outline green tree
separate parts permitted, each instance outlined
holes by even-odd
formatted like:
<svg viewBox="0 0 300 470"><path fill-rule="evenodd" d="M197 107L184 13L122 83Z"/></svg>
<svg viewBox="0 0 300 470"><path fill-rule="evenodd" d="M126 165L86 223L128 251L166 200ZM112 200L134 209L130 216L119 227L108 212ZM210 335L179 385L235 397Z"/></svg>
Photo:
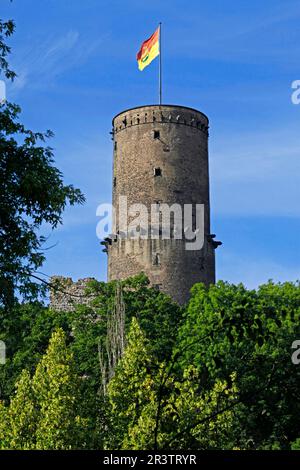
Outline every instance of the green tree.
<svg viewBox="0 0 300 470"><path fill-rule="evenodd" d="M114 376L108 385L108 401L111 408L111 417L109 441L107 444L110 448L115 449L120 447L127 448L126 444L128 429L137 423L142 408L149 401L152 394L152 379L149 373L152 366L149 344L143 332L140 327L136 318L133 318L127 338L127 346L123 356L118 365Z"/></svg>
<svg viewBox="0 0 300 470"><path fill-rule="evenodd" d="M48 223L50 227L54 228L62 222L62 214L67 204L84 203L84 198L82 193L71 185L65 185L61 173L54 165L54 158L52 148L46 145L47 139L53 135L51 131L43 133L30 131L18 120L21 110L19 106L6 102L0 106L0 257L0 300L7 308L12 306L17 289L25 298L35 297L41 289L40 284L36 282L37 278L36 271L43 263L45 257L43 246L46 240L44 236L40 234L40 229L43 223ZM8 79L13 79L15 75L8 67L7 56L10 50L5 41L14 31L14 25L12 21L4 22L0 21L0 73L4 74Z"/></svg>
<svg viewBox="0 0 300 470"><path fill-rule="evenodd" d="M175 373L170 373L170 367L164 363L158 364L156 359L151 356L151 349L148 341L135 318L133 318L124 355L117 366L115 374L108 386L108 401L110 408L110 429L106 446L111 449L199 449L227 448L231 441L228 437L232 432L234 417L232 409L237 403L237 390L234 384L228 385L223 381L217 381L209 391L202 390L198 372L193 366L186 369L182 377L176 377Z"/></svg>
<svg viewBox="0 0 300 470"><path fill-rule="evenodd" d="M97 295L92 309L79 304L74 312L56 312L36 302L14 305L11 316L6 315L0 308L0 339L6 342L7 350L7 359L6 364L0 367L0 398L7 403L14 390L16 381L24 368L28 369L32 375L47 348L52 332L59 327L64 330L70 350L74 353L75 366L78 376L83 378L79 382L79 393L85 399L81 401L81 416L87 420L88 426L89 448L99 448L103 439L104 419L103 395L101 389L101 377L99 363L99 345L105 352L108 320L113 315L116 299L116 282L105 284L92 281L90 290ZM181 321L182 309L172 302L166 295L149 287L147 278L143 275L122 282L123 295L125 307L126 331L128 331L132 317L137 315L144 331L149 339L149 346L153 355L160 361L168 359L171 355L172 348L175 343L178 325Z"/></svg>
<svg viewBox="0 0 300 470"><path fill-rule="evenodd" d="M94 310L103 321L107 322L107 316L110 315L114 308L117 283L121 283L123 298L125 305L125 315L126 331L128 332L133 317L137 318L142 329L145 333L150 342L149 346L156 357L160 361L164 360L171 357L172 351L177 339L177 332L182 320L183 308L170 299L167 295L149 286L149 281L145 274L141 274L121 281L113 281L108 283L92 281L88 292L95 294L96 298L93 304Z"/></svg>
<svg viewBox="0 0 300 470"><path fill-rule="evenodd" d="M300 450L300 438L296 439L291 445L291 449L294 450Z"/></svg>
<svg viewBox="0 0 300 470"><path fill-rule="evenodd" d="M18 449L29 450L35 448L35 435L37 414L36 412L30 375L25 369L21 374L16 386L16 394L11 398L10 406L6 408L1 402L0 407L0 448L13 450Z"/></svg>
<svg viewBox="0 0 300 470"><path fill-rule="evenodd" d="M6 43L6 39L13 34L15 27L14 22L11 20L5 22L0 19L0 71L4 74L7 79L13 80L16 75L10 68L7 59L7 57L11 50L9 46Z"/></svg>
<svg viewBox="0 0 300 470"><path fill-rule="evenodd" d="M38 365L34 376L32 380L32 386L34 394L39 410L38 424L36 432L36 447L39 449L61 449L76 448L85 443L81 441L82 436L81 433L84 428L84 424L79 416L80 404L80 398L78 395L78 378L75 371L73 355L66 346L65 336L62 330L58 330L52 335L47 352Z"/></svg>
<svg viewBox="0 0 300 470"><path fill-rule="evenodd" d="M237 384L240 394L240 402L243 406L239 413L239 423L236 427L236 443L239 448L289 449L291 444L299 435L299 422L300 404L297 398L300 385L300 369L293 365L291 359L291 346L293 341L300 336L300 283L275 284L271 282L262 286L256 291L247 289L241 284L236 286L220 282L208 290L201 284L194 285L183 325L180 329L178 347L178 363L182 370L192 364L197 368L208 390L217 378L226 381L232 372L236 372Z"/></svg>
<svg viewBox="0 0 300 470"><path fill-rule="evenodd" d="M4 315L0 320L0 336L8 345L8 361L0 368L1 390L5 392L5 404L16 397L12 393L13 385L23 369L28 368L32 375L45 353L50 336L58 327L64 330L69 352L73 353L73 365L78 378L76 389L80 397L79 401L81 422L84 426L78 429L78 448L101 448L104 440L107 448L149 449L208 449L223 448L286 449L297 448L299 435L299 413L298 392L300 383L299 368L291 362L291 344L299 337L300 295L299 283L267 284L252 292L243 287L220 283L208 289L199 284L194 287L191 300L181 322L182 309L171 303L168 297L150 288L144 276L138 276L122 283L126 320L127 346L110 382L106 396L102 396L98 349L99 343L105 344L108 317L113 314L116 295L116 283L93 283L92 289L98 293L93 307L80 306L73 312L55 312L37 303L15 306L14 318ZM0 430L7 429L8 406L0 406ZM19 437L26 436L26 418L22 418L23 426ZM180 326L177 342L176 337L177 322ZM23 396L34 396L23 391Z"/></svg>
<svg viewBox="0 0 300 470"><path fill-rule="evenodd" d="M75 371L73 356L66 345L65 336L62 330L58 329L52 336L46 353L39 362L32 380L27 370L23 371L17 385L15 396L11 400L9 406L5 407L2 402L0 410L0 417L4 419L0 428L1 432L0 440L2 448L11 449L72 449L88 447L88 437L86 433L86 422L80 415L80 398L78 392L78 384L79 380Z"/></svg>
<svg viewBox="0 0 300 470"><path fill-rule="evenodd" d="M74 314L61 311L59 315L37 301L32 303L16 304L10 310L11 314L7 316L3 309L0 309L0 339L5 342L7 355L5 364L0 367L0 400L8 401L14 390L16 382L22 371L25 367L32 375L38 363L46 352L52 332L59 327L64 330L68 338L71 331Z"/></svg>

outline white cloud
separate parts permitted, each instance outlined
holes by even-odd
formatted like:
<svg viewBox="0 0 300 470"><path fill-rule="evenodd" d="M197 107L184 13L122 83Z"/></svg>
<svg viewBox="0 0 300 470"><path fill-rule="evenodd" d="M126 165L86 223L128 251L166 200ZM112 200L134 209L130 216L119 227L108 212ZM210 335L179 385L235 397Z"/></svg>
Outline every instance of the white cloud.
<svg viewBox="0 0 300 470"><path fill-rule="evenodd" d="M88 41L80 36L79 31L71 30L54 40L52 36L45 39L37 38L34 43L26 44L23 48L19 48L17 59L13 66L17 73L17 77L11 86L11 94L15 94L26 86L37 86L43 88L53 84L56 78L63 73L76 67L84 64L97 49L102 42L102 38L92 41Z"/></svg>

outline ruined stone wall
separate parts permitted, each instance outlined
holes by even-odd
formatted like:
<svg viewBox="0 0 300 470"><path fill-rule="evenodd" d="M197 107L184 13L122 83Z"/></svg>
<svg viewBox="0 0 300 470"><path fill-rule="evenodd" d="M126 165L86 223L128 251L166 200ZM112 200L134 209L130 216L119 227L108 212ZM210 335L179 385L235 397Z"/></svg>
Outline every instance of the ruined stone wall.
<svg viewBox="0 0 300 470"><path fill-rule="evenodd" d="M53 310L60 311L73 311L76 307L77 304L86 305L90 305L95 296L86 294L85 291L89 282L95 278L87 278L79 279L76 283L70 277L56 276L52 276L49 282L53 285L53 289L50 290L50 306Z"/></svg>
<svg viewBox="0 0 300 470"><path fill-rule="evenodd" d="M113 184L113 203L118 216L120 195L127 196L128 205L143 203L149 210L152 204L178 204L183 208L183 204L205 204L205 221L204 225L205 237L203 250L187 251L185 247L185 240L173 239L169 240L121 239L118 221L112 238L106 246L108 254L108 280L121 279L143 272L149 277L151 283L167 293L178 302L183 303L188 299L190 289L195 282L203 282L208 285L215 282L215 269L214 244L210 235L209 177L208 162L208 118L202 113L193 109L179 106L159 105L141 107L125 111L116 116L113 121L114 157ZM161 170L159 175L155 175L157 169ZM154 262L159 257L159 263Z"/></svg>

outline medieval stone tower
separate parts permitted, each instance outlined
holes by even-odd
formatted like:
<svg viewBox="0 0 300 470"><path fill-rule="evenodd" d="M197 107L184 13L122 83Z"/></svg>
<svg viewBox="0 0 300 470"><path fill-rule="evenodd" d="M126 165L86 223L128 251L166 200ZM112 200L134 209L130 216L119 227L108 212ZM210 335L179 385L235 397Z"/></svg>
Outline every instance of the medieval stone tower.
<svg viewBox="0 0 300 470"><path fill-rule="evenodd" d="M203 282L207 285L215 282L215 261L214 250L221 243L215 241L210 229L209 181L208 156L208 118L202 113L194 109L175 105L149 105L123 111L113 119L113 204L116 210L116 221L114 233L103 242L108 255L108 280L122 279L144 272L149 278L152 285L168 294L179 303L185 303L189 296L189 290L195 282ZM144 204L149 214L154 213L160 217L161 207L177 204L184 210L185 204L204 204L204 243L200 250L187 250L184 232L189 228L182 226L183 237L176 235L176 220L170 219L170 237L165 239L160 227L155 234L152 218L141 226L140 236L131 237L129 233L124 233L118 219L120 211L120 196L126 196L127 208L134 204ZM134 217L131 212L126 219L129 224ZM148 237L143 237L143 232L147 227L149 231Z"/></svg>

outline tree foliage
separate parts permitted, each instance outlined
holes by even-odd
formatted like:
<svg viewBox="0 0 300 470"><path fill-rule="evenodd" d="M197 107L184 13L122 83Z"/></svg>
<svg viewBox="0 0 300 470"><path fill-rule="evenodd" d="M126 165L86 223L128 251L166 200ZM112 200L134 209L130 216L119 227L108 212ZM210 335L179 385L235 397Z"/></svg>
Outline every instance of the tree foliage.
<svg viewBox="0 0 300 470"><path fill-rule="evenodd" d="M153 354L157 357L158 360L163 360L171 357L173 348L176 341L178 328L182 320L183 308L179 306L165 294L155 289L149 287L149 281L145 274L141 274L122 281L114 281L107 283L95 281L91 282L87 293L92 293L96 295L93 305L94 310L99 317L107 321L107 316L111 314L115 307L115 294L119 284L122 289L122 297L125 304L126 312L125 319L126 331L128 331L133 316L137 318L141 327L149 339Z"/></svg>
<svg viewBox="0 0 300 470"><path fill-rule="evenodd" d="M300 336L300 283L275 284L271 282L260 287L257 291L248 290L241 285L236 286L220 282L208 290L199 284L194 286L183 325L179 333L178 351L180 351L179 365L183 369L192 363L200 372L208 387L217 379L226 380L233 371L237 373L237 385L240 392L240 399L245 411L239 416L240 424L237 430L236 438L239 446L246 448L289 448L291 442L299 436L299 417L300 407L298 397L300 382L300 369L291 362L291 346L293 341Z"/></svg>
<svg viewBox="0 0 300 470"><path fill-rule="evenodd" d="M75 370L73 356L66 345L64 333L60 328L52 336L46 353L39 362L32 380L28 371L24 369L17 384L16 393L11 400L9 406L5 407L2 402L0 410L1 431L0 438L1 447L5 449L72 449L85 446L87 442L85 423L79 413L78 377Z"/></svg>
<svg viewBox="0 0 300 470"><path fill-rule="evenodd" d="M79 381L79 395L85 398L81 403L81 414L87 421L90 448L97 448L103 439L103 422L105 415L103 406L102 381L99 358L99 344L106 351L107 327L111 324L116 308L117 297L116 292L118 285L114 282L108 284L93 282L89 289L98 294L94 302L93 309L79 304L74 312L57 312L45 307L38 302L19 305L15 305L11 316L6 316L0 309L0 339L6 343L7 349L7 359L6 364L0 367L0 398L7 403L13 392L14 386L23 369L27 368L32 374L45 352L52 332L58 328L62 328L66 335L68 344L74 355L75 364L78 375L84 379ZM172 302L168 297L156 290L149 288L147 279L142 275L128 280L122 284L122 294L125 310L125 332L128 332L131 320L134 315L138 316L149 341L151 352L157 359L164 360L171 357L172 349L176 341L177 328L181 318L182 309Z"/></svg>
<svg viewBox="0 0 300 470"><path fill-rule="evenodd" d="M7 57L11 50L9 46L7 45L6 41L8 37L12 35L15 29L15 25L12 20L4 21L0 20L0 74L3 73L7 79L13 80L16 76L15 72L10 69L9 64L7 60Z"/></svg>
<svg viewBox="0 0 300 470"><path fill-rule="evenodd" d="M182 449L201 448L205 449L226 448L234 420L231 408L237 400L237 390L234 385L228 386L225 382L217 381L210 391L202 391L198 373L195 368L190 367L185 370L180 381L174 374L166 374L166 363L159 364L151 355L149 344L136 319L133 317L125 352L108 387L108 399L110 407L110 430L107 434L108 439L106 445L110 449L164 449L171 448Z"/></svg>
<svg viewBox="0 0 300 470"><path fill-rule="evenodd" d="M46 239L39 231L43 223L47 223L52 229L62 222L62 214L67 204L84 203L84 198L82 193L71 185L65 185L60 171L55 167L53 151L46 143L53 134L49 131L43 133L30 131L20 121L21 108L14 104L7 102L0 105L0 301L7 307L13 305L16 289L26 298L35 297L40 290L40 286L36 281L36 271L43 263L45 256L43 249ZM13 79L15 75L10 69L7 59L10 49L4 40L14 32L14 25L12 21L4 22L0 21L0 71L9 79Z"/></svg>
<svg viewBox="0 0 300 470"><path fill-rule="evenodd" d="M180 308L165 295L149 287L144 275L122 282L122 296L116 295L117 283L92 283L90 288L97 296L92 307L80 306L73 312L55 312L37 303L15 306L14 319L4 316L0 328L0 336L8 345L7 363L0 367L0 384L2 397L0 429L7 428L9 414L3 412L14 403L15 417L11 434L20 440L11 441L13 446L37 446L36 441L25 440L26 436L35 434L28 430L37 406L32 404L34 380L22 369L27 368L32 376L43 370L36 383L42 384L48 395L56 396L55 388L63 374L56 372L44 379L46 369L44 357L51 334L59 328L64 329L68 354L72 354L78 395L79 415L84 426L79 433L74 414L70 414L68 434L77 436L79 448L141 449L296 449L299 444L299 413L298 392L300 384L300 369L291 362L291 343L300 336L299 324L300 304L299 283L265 284L256 291L220 282L208 289L200 284L194 286L191 299L185 309ZM123 324L125 314L125 350L120 359L115 362L105 394L102 386L99 356L99 344L104 345L112 322L120 317ZM47 435L48 423L46 419L38 446L54 447L55 442L52 431ZM56 400L51 420L68 423L64 409ZM20 390L15 396L12 389L19 376ZM116 314L118 303L122 306L122 315Z"/></svg>
<svg viewBox="0 0 300 470"><path fill-rule="evenodd" d="M97 296L92 307L78 306L74 312L56 312L37 303L21 305L15 308L10 317L4 315L0 330L0 336L8 345L7 363L0 368L0 382L2 397L0 429L11 429L9 442L4 442L3 446L37 447L37 434L30 428L32 421L41 425L39 448L54 447L60 438L51 428L50 422L36 419L36 410L41 414L41 406L35 403L40 384L44 392L39 395L41 404L50 389L54 390L63 375L53 364L51 375L45 365L53 363L45 355L51 334L59 328L64 330L67 343L68 358L72 356L72 370L75 374L78 402L69 400L70 409L65 411L62 401L52 399L53 407L44 411L55 423L68 423L68 435L75 435L80 448L98 449L103 447L115 449L296 449L299 444L299 412L298 393L300 382L300 369L291 362L291 346L295 338L299 338L300 292L299 283L265 284L256 291L221 282L207 289L200 284L194 286L190 302L185 309L180 308L165 295L149 287L146 278L142 275L122 282L122 297L116 294L117 284L113 282L107 284L94 282L90 287ZM99 345L105 345L108 331L117 317L124 321L125 314L125 349L120 360L115 364L104 395L99 358ZM84 439L78 427L77 415L84 426ZM20 384L16 395L11 392L16 381ZM75 446L74 442L62 444L64 437L59 446ZM15 410L12 419L7 411L10 407ZM29 372L21 372L26 367L34 377L30 379ZM39 379L34 379L39 370ZM116 330L119 335L123 328ZM120 315L118 304L122 306Z"/></svg>

